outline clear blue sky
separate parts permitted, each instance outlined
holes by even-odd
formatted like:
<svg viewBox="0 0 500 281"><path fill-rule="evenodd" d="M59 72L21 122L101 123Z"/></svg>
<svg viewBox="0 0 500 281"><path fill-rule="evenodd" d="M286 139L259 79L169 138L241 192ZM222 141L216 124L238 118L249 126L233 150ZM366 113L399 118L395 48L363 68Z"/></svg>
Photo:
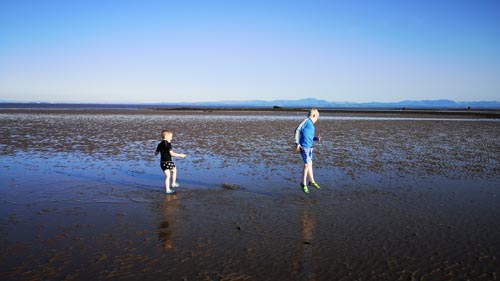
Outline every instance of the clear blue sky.
<svg viewBox="0 0 500 281"><path fill-rule="evenodd" d="M347 0L343 1L243 0L214 1L166 0L109 1L101 0L0 0L0 101L103 102L165 102L316 98L331 101L351 101L355 102L433 99L450 99L458 101L485 100L500 100L500 0Z"/></svg>

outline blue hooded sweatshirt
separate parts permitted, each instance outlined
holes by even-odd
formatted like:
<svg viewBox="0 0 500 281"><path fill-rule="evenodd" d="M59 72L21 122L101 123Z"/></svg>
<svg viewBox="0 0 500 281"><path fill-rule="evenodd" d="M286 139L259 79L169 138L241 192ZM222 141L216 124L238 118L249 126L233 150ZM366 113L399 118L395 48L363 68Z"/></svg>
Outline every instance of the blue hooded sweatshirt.
<svg viewBox="0 0 500 281"><path fill-rule="evenodd" d="M295 130L295 143L300 145L301 147L306 148L311 148L313 144L313 141L318 141L317 137L315 137L314 132L315 134L315 129L313 121L309 118L304 119Z"/></svg>

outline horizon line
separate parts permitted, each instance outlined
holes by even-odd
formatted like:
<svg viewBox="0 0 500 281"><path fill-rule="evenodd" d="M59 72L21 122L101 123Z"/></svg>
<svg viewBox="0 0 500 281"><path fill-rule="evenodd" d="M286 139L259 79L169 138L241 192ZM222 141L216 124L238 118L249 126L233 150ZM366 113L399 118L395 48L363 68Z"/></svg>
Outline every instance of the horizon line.
<svg viewBox="0 0 500 281"><path fill-rule="evenodd" d="M341 104L371 104L375 103L386 104L399 104L403 102L452 102L461 104L462 103L479 103L483 102L488 103L500 103L500 100L473 100L463 101L448 99L428 99L414 100L408 99L396 101L368 101L364 102L346 101L332 101L314 98L304 98L300 99L285 99L263 100L256 99L254 100L229 100L207 101L189 101L167 102L150 102L128 101L30 101L8 100L0 100L2 104L8 103L23 104L89 104L132 105L165 105L188 104L231 103L249 103L264 102L268 103L275 102L302 102L300 101L309 102L323 102Z"/></svg>

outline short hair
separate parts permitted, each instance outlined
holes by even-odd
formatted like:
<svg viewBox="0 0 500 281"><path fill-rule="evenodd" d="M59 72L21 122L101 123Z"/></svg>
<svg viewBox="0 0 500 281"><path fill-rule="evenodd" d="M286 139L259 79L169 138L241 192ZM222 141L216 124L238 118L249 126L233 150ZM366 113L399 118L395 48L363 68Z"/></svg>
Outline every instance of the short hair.
<svg viewBox="0 0 500 281"><path fill-rule="evenodd" d="M319 114L319 111L315 108L313 108L309 110L309 115L307 116L311 117L316 114Z"/></svg>
<svg viewBox="0 0 500 281"><path fill-rule="evenodd" d="M168 130L162 130L161 134L162 138L166 135L169 134L173 134L172 131Z"/></svg>

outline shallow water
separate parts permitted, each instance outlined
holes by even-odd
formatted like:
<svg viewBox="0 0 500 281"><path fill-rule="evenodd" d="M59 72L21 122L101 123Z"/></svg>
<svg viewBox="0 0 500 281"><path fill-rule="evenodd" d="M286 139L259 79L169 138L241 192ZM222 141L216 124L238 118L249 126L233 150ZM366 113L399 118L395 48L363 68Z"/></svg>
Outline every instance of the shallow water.
<svg viewBox="0 0 500 281"><path fill-rule="evenodd" d="M291 113L172 113L142 114L123 112L103 114L86 113L70 114L48 111L44 113L0 113L0 187L2 217L0 235L3 268L0 278L24 280L43 279L138 279L155 280L168 277L174 280L381 280L414 279L421 280L498 279L500 264L500 204L498 185L500 178L500 122L496 120L471 119L342 117L323 115L315 126L323 141L315 145L314 159L315 177L323 188L303 195L298 186L302 160L293 150L293 131L304 116ZM159 158L153 155L162 130L167 128L174 132L173 151L189 154L186 159L176 159L181 187L176 196L165 196ZM235 187L226 190L222 184Z"/></svg>
<svg viewBox="0 0 500 281"><path fill-rule="evenodd" d="M144 174L158 174L152 169L157 159L153 156L161 129L168 128L174 131L173 148L190 156L185 160L177 160L182 172L188 173L191 179L193 175L209 171L217 178L225 175L227 169L234 170L237 165L237 174L254 177L258 175L266 179L278 176L290 180L295 180L295 173L285 173L296 169L298 157L292 150L294 128L303 116L268 115L218 115L214 114L172 115L82 114L1 114L2 138L0 148L3 155L53 160L64 163L68 166L83 164L90 165L114 166L118 169L137 171L139 179ZM499 154L500 150L500 122L496 120L472 119L378 118L354 117L350 118L330 116L324 116L317 125L317 132L322 135L323 141L316 145L315 164L318 170L326 169L324 177L330 178L329 173L342 173L357 176L361 173L374 173L425 176L439 175L448 178L462 178L498 176L500 172ZM28 155L19 156L21 152Z"/></svg>

